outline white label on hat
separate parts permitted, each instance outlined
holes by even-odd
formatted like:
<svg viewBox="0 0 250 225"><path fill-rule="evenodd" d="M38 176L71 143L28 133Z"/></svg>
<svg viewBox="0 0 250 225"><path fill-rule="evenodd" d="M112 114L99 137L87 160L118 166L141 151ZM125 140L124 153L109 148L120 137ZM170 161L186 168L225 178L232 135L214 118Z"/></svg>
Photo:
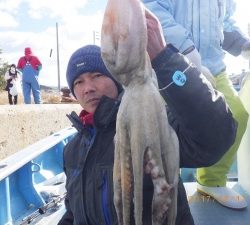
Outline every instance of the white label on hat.
<svg viewBox="0 0 250 225"><path fill-rule="evenodd" d="M87 63L83 62L75 65L78 67L82 66L86 64Z"/></svg>

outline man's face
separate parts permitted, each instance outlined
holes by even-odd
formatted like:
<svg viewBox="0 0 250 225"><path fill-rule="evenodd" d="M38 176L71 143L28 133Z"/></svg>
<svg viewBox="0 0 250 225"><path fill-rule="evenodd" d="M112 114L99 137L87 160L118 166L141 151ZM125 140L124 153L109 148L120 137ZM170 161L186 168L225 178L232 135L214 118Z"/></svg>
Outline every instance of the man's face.
<svg viewBox="0 0 250 225"><path fill-rule="evenodd" d="M106 76L98 72L88 72L80 75L74 82L74 93L78 101L83 108L85 110L90 113L94 113L99 103L102 96L104 95L110 98L116 99L118 95L118 91L116 86L113 80Z"/></svg>

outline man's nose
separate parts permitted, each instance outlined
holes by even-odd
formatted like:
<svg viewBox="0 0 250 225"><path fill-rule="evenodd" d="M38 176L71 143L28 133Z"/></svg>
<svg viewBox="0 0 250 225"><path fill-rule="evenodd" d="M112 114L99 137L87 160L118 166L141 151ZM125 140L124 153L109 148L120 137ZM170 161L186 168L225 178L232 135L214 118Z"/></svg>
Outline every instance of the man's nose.
<svg viewBox="0 0 250 225"><path fill-rule="evenodd" d="M91 80L87 80L86 82L85 80L84 87L84 92L85 94L91 92L95 91L96 89L95 83Z"/></svg>

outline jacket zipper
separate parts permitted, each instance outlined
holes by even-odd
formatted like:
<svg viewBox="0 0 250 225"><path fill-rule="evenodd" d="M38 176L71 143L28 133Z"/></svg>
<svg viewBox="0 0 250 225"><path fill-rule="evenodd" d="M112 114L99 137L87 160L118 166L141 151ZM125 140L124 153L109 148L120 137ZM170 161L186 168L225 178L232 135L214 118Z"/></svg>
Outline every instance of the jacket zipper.
<svg viewBox="0 0 250 225"><path fill-rule="evenodd" d="M83 167L81 179L81 183L80 190L81 188L81 193L84 193L83 186L84 188L84 183L82 182L84 182L83 178L84 174L84 170L85 164L89 154L91 148L92 148L94 142L95 136L96 138L96 134L94 131L94 134L91 139L89 147L87 151L87 153L85 159L83 163ZM81 211L83 216L84 214L85 222L89 221L87 219L87 218L84 208L83 198L82 200L81 198Z"/></svg>
<svg viewBox="0 0 250 225"><path fill-rule="evenodd" d="M107 203L108 201L108 184L107 171L104 170L102 173L102 183L101 200L103 213L105 221L105 224L107 225L111 225L111 219L110 219L111 217L109 207Z"/></svg>

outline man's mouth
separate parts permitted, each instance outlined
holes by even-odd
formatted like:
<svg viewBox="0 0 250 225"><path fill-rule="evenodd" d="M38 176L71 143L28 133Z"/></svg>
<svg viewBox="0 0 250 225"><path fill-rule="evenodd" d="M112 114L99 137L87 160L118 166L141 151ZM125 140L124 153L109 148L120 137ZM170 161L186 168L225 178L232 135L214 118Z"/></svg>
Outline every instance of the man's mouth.
<svg viewBox="0 0 250 225"><path fill-rule="evenodd" d="M100 100L99 99L99 98L92 98L86 101L88 102L85 103L89 103L87 104L92 103Z"/></svg>

